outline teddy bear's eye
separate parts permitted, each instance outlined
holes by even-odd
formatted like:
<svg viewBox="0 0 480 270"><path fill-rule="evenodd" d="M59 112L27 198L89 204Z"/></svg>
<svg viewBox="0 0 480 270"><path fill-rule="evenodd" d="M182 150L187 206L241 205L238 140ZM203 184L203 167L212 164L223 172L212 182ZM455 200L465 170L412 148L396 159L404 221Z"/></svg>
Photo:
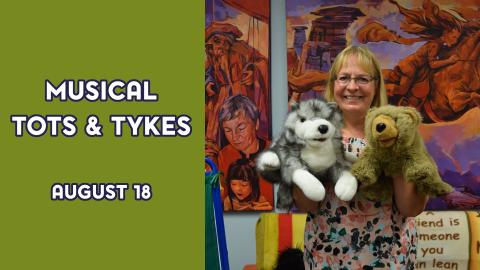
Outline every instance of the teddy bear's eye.
<svg viewBox="0 0 480 270"><path fill-rule="evenodd" d="M300 120L302 123L305 122L306 119L303 117L301 117Z"/></svg>

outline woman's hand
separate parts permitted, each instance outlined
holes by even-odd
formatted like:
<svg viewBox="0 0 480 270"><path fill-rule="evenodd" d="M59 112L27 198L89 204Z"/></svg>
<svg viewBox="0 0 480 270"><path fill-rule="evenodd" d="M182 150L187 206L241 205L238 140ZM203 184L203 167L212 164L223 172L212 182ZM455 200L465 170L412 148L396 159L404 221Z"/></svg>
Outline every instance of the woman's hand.
<svg viewBox="0 0 480 270"><path fill-rule="evenodd" d="M397 207L401 214L407 217L414 217L418 215L423 212L426 206L428 200L428 196L424 194L418 193L415 184L406 180L403 176L394 176L393 179L394 195L394 199Z"/></svg>
<svg viewBox="0 0 480 270"><path fill-rule="evenodd" d="M296 206L300 211L305 212L309 212L316 213L317 211L318 206L319 202L313 201L307 198L301 190L302 189L298 188L295 184L293 184L292 189L292 195Z"/></svg>

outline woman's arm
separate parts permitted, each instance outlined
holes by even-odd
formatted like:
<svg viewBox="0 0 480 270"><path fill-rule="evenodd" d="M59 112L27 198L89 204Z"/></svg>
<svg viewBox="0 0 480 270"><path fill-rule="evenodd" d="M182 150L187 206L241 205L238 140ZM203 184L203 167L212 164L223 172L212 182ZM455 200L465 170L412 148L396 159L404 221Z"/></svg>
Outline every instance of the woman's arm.
<svg viewBox="0 0 480 270"><path fill-rule="evenodd" d="M301 189L294 184L292 186L292 194L295 205L300 211L305 212L309 212L316 213L318 206L319 202L313 201L307 198L304 194Z"/></svg>
<svg viewBox="0 0 480 270"><path fill-rule="evenodd" d="M425 208L428 200L428 196L417 192L416 186L413 182L409 182L402 176L393 176L394 197L395 203L401 214L407 217L414 217L420 214Z"/></svg>

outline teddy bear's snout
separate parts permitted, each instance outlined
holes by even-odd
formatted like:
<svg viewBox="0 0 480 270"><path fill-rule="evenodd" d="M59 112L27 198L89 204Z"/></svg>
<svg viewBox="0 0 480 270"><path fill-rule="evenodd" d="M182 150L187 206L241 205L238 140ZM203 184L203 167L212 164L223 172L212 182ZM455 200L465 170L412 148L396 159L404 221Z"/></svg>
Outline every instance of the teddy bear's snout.
<svg viewBox="0 0 480 270"><path fill-rule="evenodd" d="M378 132L380 133L386 129L386 124L384 123L378 123L376 126L377 133Z"/></svg>
<svg viewBox="0 0 480 270"><path fill-rule="evenodd" d="M379 142L381 147L389 147L394 144L398 135L398 131L395 120L391 117L387 115L379 115L373 120L372 125L372 129L371 129L373 137Z"/></svg>
<svg viewBox="0 0 480 270"><path fill-rule="evenodd" d="M321 134L326 134L328 131L328 126L323 124L321 125L319 125L318 130Z"/></svg>

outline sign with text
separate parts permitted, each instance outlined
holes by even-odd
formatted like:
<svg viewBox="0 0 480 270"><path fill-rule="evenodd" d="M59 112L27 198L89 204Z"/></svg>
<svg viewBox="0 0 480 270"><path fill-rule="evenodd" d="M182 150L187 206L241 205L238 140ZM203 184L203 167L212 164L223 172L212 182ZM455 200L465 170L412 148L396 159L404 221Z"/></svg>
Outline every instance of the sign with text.
<svg viewBox="0 0 480 270"><path fill-rule="evenodd" d="M475 240L478 246L479 226L479 214L475 212L451 211L438 212L426 211L416 218L416 222L418 233L418 237L417 260L416 269L452 269L459 270L478 269L479 263L478 248L475 249Z"/></svg>

